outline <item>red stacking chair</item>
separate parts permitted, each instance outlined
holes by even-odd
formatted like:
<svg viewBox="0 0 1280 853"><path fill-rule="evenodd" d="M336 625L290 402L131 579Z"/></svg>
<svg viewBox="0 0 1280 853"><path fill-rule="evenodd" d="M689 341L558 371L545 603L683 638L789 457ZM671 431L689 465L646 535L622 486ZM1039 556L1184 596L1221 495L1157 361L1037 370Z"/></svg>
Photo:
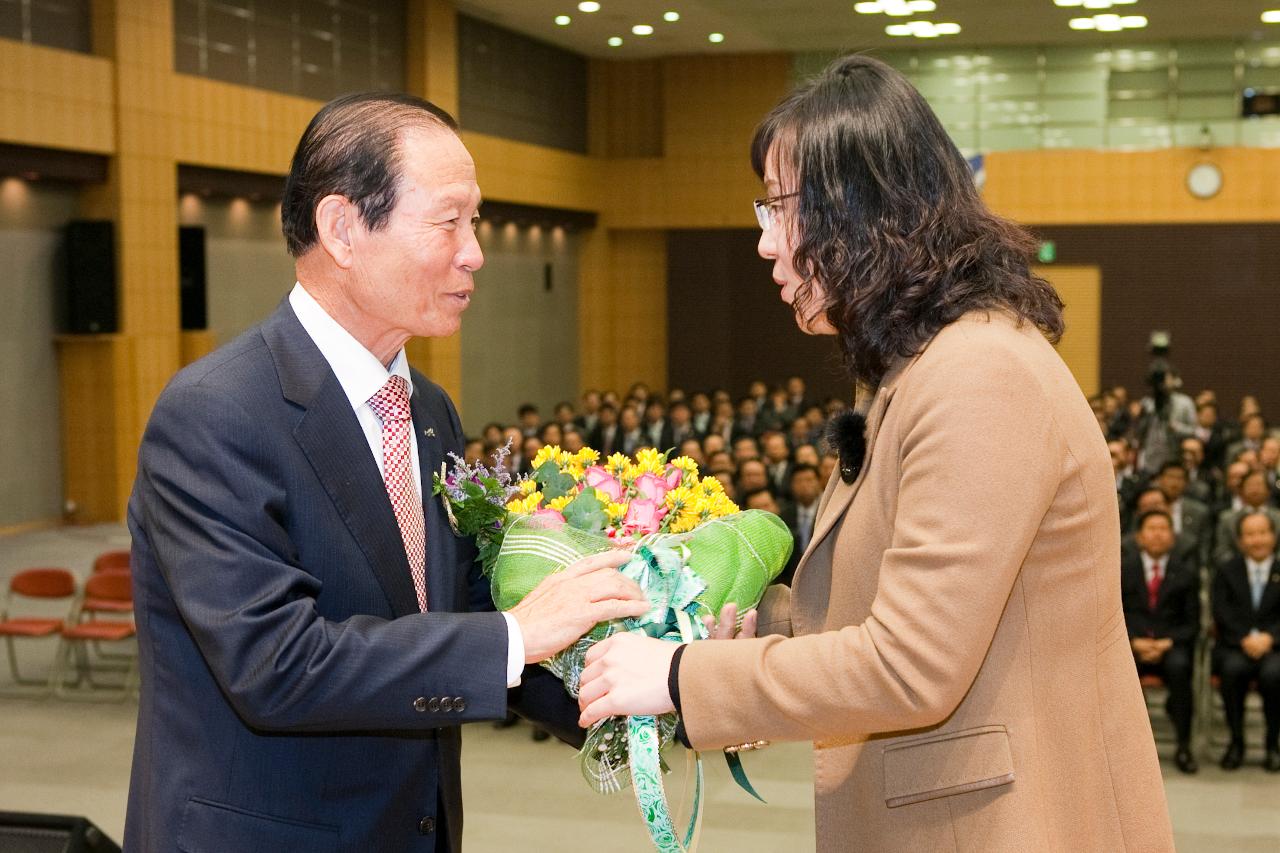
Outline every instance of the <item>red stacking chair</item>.
<svg viewBox="0 0 1280 853"><path fill-rule="evenodd" d="M16 598L44 599L49 601L66 600L68 613L73 608L76 592L76 579L70 571L60 568L34 568L21 571L12 577L3 607L0 611L0 633L5 639L12 678L15 685L30 687L39 686L40 690L9 691L23 695L48 692L51 682L48 677L41 679L24 678L19 671L15 646L15 638L57 637L62 627L65 616L54 617L40 616L17 617L11 613Z"/></svg>
<svg viewBox="0 0 1280 853"><path fill-rule="evenodd" d="M126 550L118 550L101 553L95 560L91 571L95 574L105 571L120 570L130 570L130 552Z"/></svg>
<svg viewBox="0 0 1280 853"><path fill-rule="evenodd" d="M137 633L132 619L97 620L83 621L84 611L81 607L62 628L60 635L62 640L52 681L55 694L65 698L91 698L93 690L107 686L95 683L85 646L89 643L122 644L132 640ZM107 604L121 612L132 612L131 578L128 572L116 570L98 573L88 578L84 590L84 600ZM136 690L137 664L135 655L126 669L123 684L111 688L117 699L123 699ZM75 685L87 682L88 688L72 689L67 686L67 668L75 657ZM111 668L119 672L120 666Z"/></svg>

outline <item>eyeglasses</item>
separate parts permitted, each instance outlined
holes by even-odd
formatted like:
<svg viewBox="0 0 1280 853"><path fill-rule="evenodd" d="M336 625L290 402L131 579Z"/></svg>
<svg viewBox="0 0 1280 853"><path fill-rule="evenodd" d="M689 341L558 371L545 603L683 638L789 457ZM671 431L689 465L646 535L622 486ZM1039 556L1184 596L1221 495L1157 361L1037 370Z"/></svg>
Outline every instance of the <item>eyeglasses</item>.
<svg viewBox="0 0 1280 853"><path fill-rule="evenodd" d="M753 204L757 220L762 230L767 231L771 229L775 223L775 210L777 203L788 198L798 196L800 191L788 193L754 200Z"/></svg>

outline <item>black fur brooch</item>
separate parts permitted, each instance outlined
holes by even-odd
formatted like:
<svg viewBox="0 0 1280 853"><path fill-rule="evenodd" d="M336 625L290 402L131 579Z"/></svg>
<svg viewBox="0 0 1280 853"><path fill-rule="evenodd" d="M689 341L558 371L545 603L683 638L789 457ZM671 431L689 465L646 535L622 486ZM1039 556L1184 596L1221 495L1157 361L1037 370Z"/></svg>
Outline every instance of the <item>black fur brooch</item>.
<svg viewBox="0 0 1280 853"><path fill-rule="evenodd" d="M828 446L838 453L841 479L847 484L852 484L857 478L863 466L866 448L866 439L865 435L866 419L863 415L851 411L847 411L830 420L827 427L826 438Z"/></svg>

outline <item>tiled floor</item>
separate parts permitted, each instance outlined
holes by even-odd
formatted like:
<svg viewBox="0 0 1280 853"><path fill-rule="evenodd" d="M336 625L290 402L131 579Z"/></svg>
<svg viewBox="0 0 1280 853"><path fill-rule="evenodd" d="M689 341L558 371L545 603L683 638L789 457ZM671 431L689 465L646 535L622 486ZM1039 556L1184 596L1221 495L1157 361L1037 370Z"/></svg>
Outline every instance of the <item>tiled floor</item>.
<svg viewBox="0 0 1280 853"><path fill-rule="evenodd" d="M629 791L608 797L593 794L581 779L574 754L554 742L532 743L527 726L498 731L485 724L467 727L463 766L467 808L466 848L474 853L491 851L641 853L649 849ZM136 704L80 704L54 700L0 699L0 809L86 814L117 840L122 836ZM761 806L735 787L718 758L708 762L708 797L701 849L739 853L803 853L814 850L810 759L806 745L784 744L747 758L749 775L769 804ZM1166 786L1180 852L1185 853L1243 853L1280 850L1280 776L1267 775L1254 765L1230 775L1208 765L1195 777L1183 777L1166 764ZM117 526L45 532L0 539L0 583L18 568L41 564L65 566L84 574L96 553L128 544L126 534ZM21 661L37 672L52 647L25 649ZM684 767L678 749L667 757L674 767ZM667 783L678 793L681 784L678 772Z"/></svg>

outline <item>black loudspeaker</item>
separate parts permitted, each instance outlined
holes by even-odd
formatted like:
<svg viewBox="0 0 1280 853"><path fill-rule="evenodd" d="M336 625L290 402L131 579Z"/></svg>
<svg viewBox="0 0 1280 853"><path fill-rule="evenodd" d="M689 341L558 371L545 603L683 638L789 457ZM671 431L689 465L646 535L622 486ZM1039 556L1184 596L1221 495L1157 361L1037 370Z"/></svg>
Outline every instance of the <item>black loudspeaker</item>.
<svg viewBox="0 0 1280 853"><path fill-rule="evenodd" d="M90 821L86 818L77 816L0 812L0 851L7 853L121 853L121 848Z"/></svg>
<svg viewBox="0 0 1280 853"><path fill-rule="evenodd" d="M111 221L79 220L68 223L65 234L66 268L63 319L62 326L66 332L77 334L112 333L117 331L116 284L116 271L114 245L114 226Z"/></svg>
<svg viewBox="0 0 1280 853"><path fill-rule="evenodd" d="M196 226L182 226L179 230L180 304L181 326L182 330L203 330L207 328L206 245L205 228Z"/></svg>

